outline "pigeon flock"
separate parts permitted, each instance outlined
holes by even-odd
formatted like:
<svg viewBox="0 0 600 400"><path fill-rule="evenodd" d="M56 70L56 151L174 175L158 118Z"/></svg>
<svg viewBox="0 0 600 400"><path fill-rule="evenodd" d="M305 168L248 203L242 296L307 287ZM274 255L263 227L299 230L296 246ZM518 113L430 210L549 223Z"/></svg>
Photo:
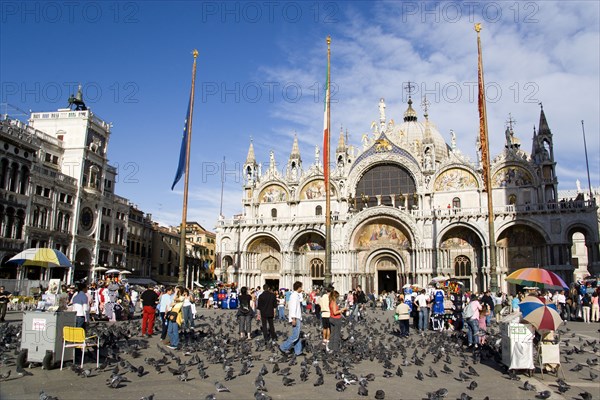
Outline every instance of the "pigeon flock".
<svg viewBox="0 0 600 400"><path fill-rule="evenodd" d="M600 399L599 363L600 341L583 338L565 327L561 332L563 370L571 380L547 378L543 385L514 371L507 371L500 363L500 337L497 327L490 328L487 343L474 351L466 348L462 334L453 332L428 332L423 337L414 333L408 338L400 338L398 328L387 314L373 309L359 322L347 320L344 325L342 348L339 352L328 352L320 340L320 323L313 315L306 315L303 325L304 352L302 356L282 355L274 343L265 343L257 329L252 340L239 338L235 312L209 310L196 320L197 330L180 337L182 349L172 350L164 346L156 336L149 339L141 337L138 320L113 323L94 323L87 333L99 335L101 345L100 366L96 369L91 352L83 368L69 362L64 370L45 371L40 365L27 365L20 350L21 324L0 324L0 398L30 398L39 394L39 400L78 398L75 393L94 390L93 398L156 400L176 398L211 399L257 399L317 398L350 399L366 398L385 399L475 399L498 398L498 392L505 398L535 398ZM288 323L276 322L279 339L285 339L290 331ZM590 384L577 385L573 381L582 381ZM12 394L23 393L21 397Z"/></svg>

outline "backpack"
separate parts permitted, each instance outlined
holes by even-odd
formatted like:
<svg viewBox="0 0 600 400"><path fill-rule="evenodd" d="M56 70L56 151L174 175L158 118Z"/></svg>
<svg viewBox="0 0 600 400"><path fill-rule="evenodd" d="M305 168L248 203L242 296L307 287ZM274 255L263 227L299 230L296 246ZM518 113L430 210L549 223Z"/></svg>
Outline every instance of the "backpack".
<svg viewBox="0 0 600 400"><path fill-rule="evenodd" d="M472 318L474 314L473 307L472 309L471 303L467 303L469 304L466 304L462 312L463 321L464 320L468 320Z"/></svg>

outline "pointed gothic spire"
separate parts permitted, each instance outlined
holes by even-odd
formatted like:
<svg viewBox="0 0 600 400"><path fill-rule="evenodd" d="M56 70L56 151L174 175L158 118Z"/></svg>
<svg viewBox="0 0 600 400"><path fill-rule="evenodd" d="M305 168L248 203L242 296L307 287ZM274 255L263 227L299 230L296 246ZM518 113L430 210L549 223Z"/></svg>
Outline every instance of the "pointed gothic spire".
<svg viewBox="0 0 600 400"><path fill-rule="evenodd" d="M343 129L343 127L341 127L339 136L338 143L337 147L336 152L344 152L345 150L345 137Z"/></svg>
<svg viewBox="0 0 600 400"><path fill-rule="evenodd" d="M540 120L538 130L538 134L541 135L551 135L551 132L547 122L542 103L540 103L541 110L540 115Z"/></svg>
<svg viewBox="0 0 600 400"><path fill-rule="evenodd" d="M255 155L254 150L253 144L253 140L251 137L251 140L248 151L247 155L246 164L252 164L256 163Z"/></svg>
<svg viewBox="0 0 600 400"><path fill-rule="evenodd" d="M292 149L290 156L290 158L295 158L300 159L300 152L298 142L297 135L298 134L294 133L294 139Z"/></svg>

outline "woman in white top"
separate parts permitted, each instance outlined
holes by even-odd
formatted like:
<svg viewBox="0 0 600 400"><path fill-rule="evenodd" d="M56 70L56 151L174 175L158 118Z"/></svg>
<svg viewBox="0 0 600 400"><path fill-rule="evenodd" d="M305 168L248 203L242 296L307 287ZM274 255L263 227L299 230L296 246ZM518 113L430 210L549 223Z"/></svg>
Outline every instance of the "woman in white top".
<svg viewBox="0 0 600 400"><path fill-rule="evenodd" d="M193 295L189 291L188 289L184 289L183 294L183 301L182 312L183 320L182 329L184 333L194 328L194 322L192 310L192 304L194 301Z"/></svg>

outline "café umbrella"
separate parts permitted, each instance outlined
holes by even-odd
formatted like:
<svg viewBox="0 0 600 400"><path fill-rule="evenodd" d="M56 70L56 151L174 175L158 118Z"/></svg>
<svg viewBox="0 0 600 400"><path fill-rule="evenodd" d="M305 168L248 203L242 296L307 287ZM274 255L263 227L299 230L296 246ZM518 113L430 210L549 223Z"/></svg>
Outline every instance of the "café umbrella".
<svg viewBox="0 0 600 400"><path fill-rule="evenodd" d="M564 281L564 280L554 273L550 271L540 268L522 268L510 274L505 280L509 283L525 286L527 286L550 290L561 290L568 289L568 285Z"/></svg>
<svg viewBox="0 0 600 400"><path fill-rule="evenodd" d="M117 269L112 269L105 271L106 276L107 275L110 275L121 274L121 271Z"/></svg>
<svg viewBox="0 0 600 400"><path fill-rule="evenodd" d="M68 258L59 250L47 248L31 248L23 251L11 258L8 262L10 262L25 266L37 266L46 268L59 267L65 267L72 268L72 265Z"/></svg>
<svg viewBox="0 0 600 400"><path fill-rule="evenodd" d="M522 319L530 323L538 330L547 330L554 331L561 325L563 321L558 312L555 303L547 304L537 297L531 296L526 296L519 304L519 308L522 314Z"/></svg>

